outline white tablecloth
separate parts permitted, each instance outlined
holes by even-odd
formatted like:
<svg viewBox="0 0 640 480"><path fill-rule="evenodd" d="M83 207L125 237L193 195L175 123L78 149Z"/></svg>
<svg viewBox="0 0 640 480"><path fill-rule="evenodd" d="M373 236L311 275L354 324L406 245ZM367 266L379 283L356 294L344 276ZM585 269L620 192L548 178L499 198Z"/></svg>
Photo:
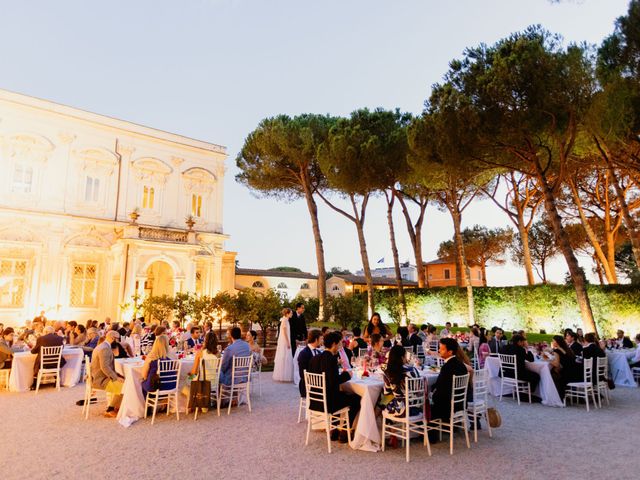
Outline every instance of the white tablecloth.
<svg viewBox="0 0 640 480"><path fill-rule="evenodd" d="M549 363L541 361L535 362L525 362L526 368L540 375L540 381L536 389L532 394L542 398L542 405L557 407L563 407L564 405L559 395L552 378ZM484 368L489 372L489 387L490 393L494 396L499 396L501 387L500 366L500 361L498 357L487 357ZM509 390L503 393L511 393Z"/></svg>
<svg viewBox="0 0 640 480"><path fill-rule="evenodd" d="M611 376L616 386L629 387L637 387L628 361L635 355L635 350L624 350L615 350L607 351L608 364Z"/></svg>
<svg viewBox="0 0 640 480"><path fill-rule="evenodd" d="M28 391L32 384L34 377L34 368L37 355L28 352L15 352L10 373L9 386L10 391L15 392L21 392ZM61 385L67 387L74 387L80 380L81 369L84 352L81 348L75 348L65 347L61 353L66 362L64 366L61 370Z"/></svg>
<svg viewBox="0 0 640 480"><path fill-rule="evenodd" d="M128 427L144 416L145 402L141 387L142 379L141 375L144 362L139 358L132 358L130 359L115 359L115 366L116 372L125 377L124 384L122 392L123 396L117 418L119 423L124 427ZM178 389L180 390L185 383L186 379L194 364L194 357L188 357L180 360L180 375ZM186 410L187 399L183 395L179 395L179 411Z"/></svg>
<svg viewBox="0 0 640 480"><path fill-rule="evenodd" d="M346 392L359 395L361 398L360 411L356 420L354 436L351 446L354 449L375 452L380 451L380 445L381 433L375 413L375 406L382 391L384 384L380 374L365 378L355 378L341 385L341 389ZM424 370L420 372L431 388L437 379L438 374L429 370Z"/></svg>

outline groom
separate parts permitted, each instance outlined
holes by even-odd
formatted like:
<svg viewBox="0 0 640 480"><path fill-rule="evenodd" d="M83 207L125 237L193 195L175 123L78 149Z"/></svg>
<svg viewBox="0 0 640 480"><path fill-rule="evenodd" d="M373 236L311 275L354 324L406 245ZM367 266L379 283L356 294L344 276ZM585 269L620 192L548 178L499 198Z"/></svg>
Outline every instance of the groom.
<svg viewBox="0 0 640 480"><path fill-rule="evenodd" d="M295 356L296 346L296 341L304 341L307 337L307 330L306 321L304 317L304 312L305 308L304 303L300 302L295 305L295 310L290 320L290 330L291 348L292 356Z"/></svg>

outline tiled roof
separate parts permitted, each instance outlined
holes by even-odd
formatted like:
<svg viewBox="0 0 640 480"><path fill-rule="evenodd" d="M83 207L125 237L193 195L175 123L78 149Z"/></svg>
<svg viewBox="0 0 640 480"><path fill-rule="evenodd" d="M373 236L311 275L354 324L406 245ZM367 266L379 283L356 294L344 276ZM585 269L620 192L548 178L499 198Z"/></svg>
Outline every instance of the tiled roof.
<svg viewBox="0 0 640 480"><path fill-rule="evenodd" d="M256 276L269 277L293 278L308 279L317 279L317 276L307 272L286 272L274 270L255 269L241 268L236 268L236 275Z"/></svg>
<svg viewBox="0 0 640 480"><path fill-rule="evenodd" d="M349 283L361 285L366 285L366 279L364 276L350 275L334 275L335 277L340 278L344 280ZM383 277L372 277L373 285L384 286L397 286L395 278ZM416 282L403 279L403 286L416 286L419 284Z"/></svg>

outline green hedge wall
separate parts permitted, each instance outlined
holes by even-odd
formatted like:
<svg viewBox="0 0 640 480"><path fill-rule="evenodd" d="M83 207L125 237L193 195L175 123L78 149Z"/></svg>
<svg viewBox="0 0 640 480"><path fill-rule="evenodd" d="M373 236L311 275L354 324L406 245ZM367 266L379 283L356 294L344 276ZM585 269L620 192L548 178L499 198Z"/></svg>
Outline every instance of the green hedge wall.
<svg viewBox="0 0 640 480"><path fill-rule="evenodd" d="M558 332L567 327L583 327L573 287L560 285L536 285L532 286L498 287L482 287L474 288L476 323L488 327L496 325L508 330L521 329L531 332L545 331L549 333ZM640 331L640 287L628 285L590 285L588 291L600 335L611 336L619 327L632 337ZM408 320L417 324L428 323L442 326L447 321L464 326L467 322L467 302L465 289L452 288L406 289ZM397 295L395 290L377 291L377 308L385 322L393 321L397 311Z"/></svg>

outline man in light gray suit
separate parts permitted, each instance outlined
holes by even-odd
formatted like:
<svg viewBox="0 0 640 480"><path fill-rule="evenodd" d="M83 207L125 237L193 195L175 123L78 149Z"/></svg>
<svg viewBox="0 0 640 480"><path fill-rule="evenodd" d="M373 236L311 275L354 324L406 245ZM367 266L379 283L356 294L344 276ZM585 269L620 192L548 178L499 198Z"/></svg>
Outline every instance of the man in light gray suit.
<svg viewBox="0 0 640 480"><path fill-rule="evenodd" d="M110 331L106 333L105 341L101 343L93 350L91 364L91 375L93 388L104 390L111 394L111 400L104 417L115 417L117 413L122 397L123 378L116 373L114 360L113 347L120 337L118 331Z"/></svg>
<svg viewBox="0 0 640 480"><path fill-rule="evenodd" d="M230 331L231 340L232 342L223 352L220 376L220 382L225 385L231 385L232 378L233 360L234 357L246 357L251 355L251 350L248 343L241 339L241 329L238 327L233 327Z"/></svg>

